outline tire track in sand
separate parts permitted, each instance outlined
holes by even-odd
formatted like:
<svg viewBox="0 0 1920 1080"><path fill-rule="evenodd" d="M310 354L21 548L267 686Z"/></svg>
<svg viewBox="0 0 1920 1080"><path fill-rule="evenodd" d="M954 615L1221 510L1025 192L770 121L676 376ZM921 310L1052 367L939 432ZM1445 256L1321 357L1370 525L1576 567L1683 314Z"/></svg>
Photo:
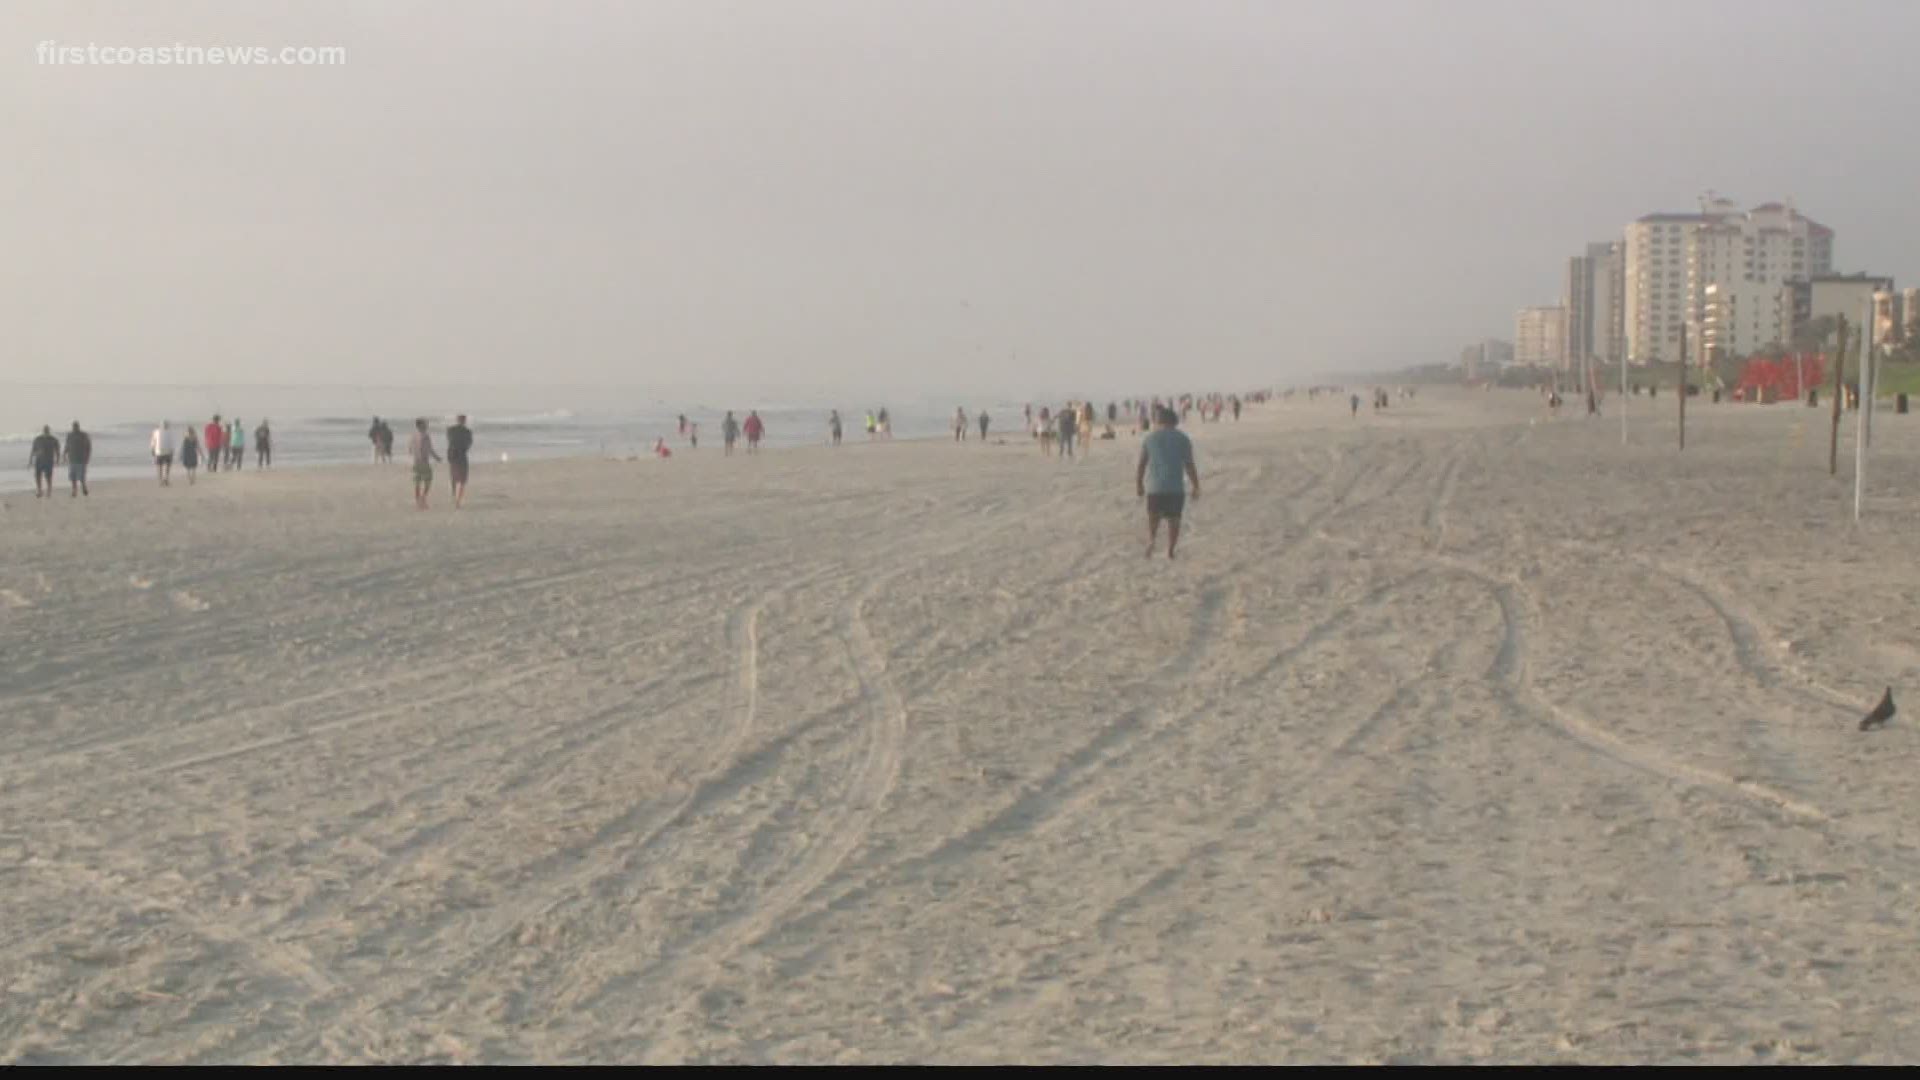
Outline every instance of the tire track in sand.
<svg viewBox="0 0 1920 1080"><path fill-rule="evenodd" d="M837 911L845 910L883 889L956 864L1019 839L1044 834L1060 827L1091 800L1103 779L1128 760L1177 733L1186 722L1208 710L1210 704L1204 702L1161 718L1159 724L1147 725L1155 710L1141 706L1127 711L1055 765L1053 769L1013 801L985 819L923 852L886 868L792 922L784 930L797 933L807 931ZM1430 573L1419 569L1379 586L1360 599L1308 628L1295 643L1282 649L1256 669L1230 680L1229 695L1273 676L1325 641L1363 612L1377 606L1395 590ZM1212 635L1210 630L1191 641L1181 663L1191 670ZM1373 718L1347 746L1355 745L1385 719L1384 714ZM819 958L815 947L793 966L796 970L808 967ZM1217 612L1223 601L1215 599L1211 605ZM1158 678L1179 679L1177 674Z"/></svg>
<svg viewBox="0 0 1920 1080"><path fill-rule="evenodd" d="M1097 778L1141 750L1169 736L1179 723L1202 710L1189 708L1158 725L1147 724L1154 710L1137 706L1121 713L1061 760L1027 791L983 820L917 855L881 870L788 924L786 931L804 931L836 911L847 908L904 877L957 862L1034 831L1050 820L1085 803ZM1212 586L1203 592L1193 633L1182 652L1151 681L1186 679L1216 643L1220 613L1241 586L1220 587L1219 580L1234 582L1248 566L1272 560L1320 538L1325 523L1390 497L1404 487L1425 464L1418 456L1382 489L1355 500L1353 493L1370 470L1359 468L1328 503L1302 521L1297 531L1275 550L1259 551L1211 576ZM1370 592L1358 605L1351 605L1308 629L1297 643L1282 650L1250 674L1235 679L1235 685L1251 684L1270 677L1333 633L1363 608L1377 603L1391 591L1423 575L1423 571L1404 575Z"/></svg>
<svg viewBox="0 0 1920 1080"><path fill-rule="evenodd" d="M1220 835L1192 845L1165 863L1134 888L1111 901L1092 919L1096 941L1110 942L1118 925L1179 883L1195 865L1217 856L1234 837L1248 835L1265 819L1316 796L1343 777L1357 759L1358 748L1380 731L1390 719L1403 714L1420 699L1414 685L1415 680L1401 680L1392 693L1360 718L1308 765L1269 785L1268 794L1230 819ZM1020 988L1007 993L991 995L959 1010L949 1031L956 1031L977 1026L980 1022L1023 1008L1044 993L1045 983L1037 977L1038 965L1029 965L1007 982ZM1423 671L1436 670L1444 657L1455 650L1457 643L1444 644L1434 650Z"/></svg>
<svg viewBox="0 0 1920 1080"><path fill-rule="evenodd" d="M1715 614L1724 627L1731 642L1739 668L1763 690L1784 690L1825 709L1839 712L1851 719L1866 711L1872 703L1856 701L1845 694L1824 685L1788 659L1769 650L1764 643L1775 638L1762 632L1759 619L1744 604L1694 571L1651 556L1570 540L1561 542L1567 549L1609 558L1624 557L1690 591Z"/></svg>
<svg viewBox="0 0 1920 1080"><path fill-rule="evenodd" d="M64 762L86 763L88 758L149 745L177 744L190 738L219 738L221 729L237 723L244 726L349 696L375 698L384 693L428 685L446 678L438 668L423 671L413 667L372 681L354 677L347 684L285 700L225 710L190 724L159 731L141 731L118 737L87 738L47 748L29 762L36 771ZM212 754L230 756L227 751L249 752L297 741L302 735L323 732L375 718L351 712L316 722L278 739L263 739L238 748L229 740ZM669 600L695 594L711 582L741 573L736 568L725 568L670 582ZM601 601L612 601L634 593L652 591L666 582L650 580L599 595ZM476 649L461 660L481 660L486 654L478 648L481 631L473 631L449 639L442 645L454 647L470 641ZM513 670L524 673L543 671L593 657L568 656ZM381 708L376 714L383 717L417 702L432 704L455 699L444 694ZM190 754L177 760L195 764L201 755ZM164 762L147 766L145 771L166 770ZM488 685L495 689L501 688L490 679ZM457 697L470 696L463 691Z"/></svg>
<svg viewBox="0 0 1920 1080"><path fill-rule="evenodd" d="M312 957L301 947L238 931L201 918L188 907L148 894L129 883L120 883L91 868L69 859L58 864L40 863L40 867L98 894L111 903L129 903L134 911L157 910L164 912L185 930L207 942L232 948L247 958L255 968L289 978L304 987L309 997L316 999L342 990L340 984L315 964ZM125 974L121 969L111 967L84 981L90 988Z"/></svg>
<svg viewBox="0 0 1920 1080"><path fill-rule="evenodd" d="M827 722L863 706L869 717L866 754L822 841L816 841L776 873L773 885L735 910L710 921L639 968L601 977L597 985L587 987L576 974L566 980L576 988L559 996L572 1011L587 1011L634 988L686 977L680 969L688 963L701 963L705 975L717 971L720 962L771 931L790 908L818 890L860 845L897 781L903 759L908 708L867 626L864 611L872 597L923 562L937 564L947 556L1019 529L1016 521L991 524L981 533L912 566L893 570L867 583L839 612L834 633L847 668L860 690L855 701L823 710L721 773L685 817L724 805L738 791L771 770L788 747ZM627 858L628 862L647 853L660 838L657 834ZM837 573L833 580L846 580L858 571Z"/></svg>
<svg viewBox="0 0 1920 1080"><path fill-rule="evenodd" d="M1525 625L1536 605L1521 586L1470 564L1458 563L1451 568L1486 585L1500 607L1506 635L1501 654L1488 674L1509 706L1535 717L1549 729L1594 753L1628 767L1721 798L1725 803L1756 811L1779 824L1812 828L1837 846L1854 850L1867 870L1884 875L1904 889L1920 871L1920 863L1911 852L1897 849L1848 827L1845 821L1815 805L1759 783L1679 762L1662 753L1621 739L1573 708L1552 700L1533 687L1526 666Z"/></svg>
<svg viewBox="0 0 1920 1080"><path fill-rule="evenodd" d="M1527 657L1528 630L1538 603L1519 582L1501 577L1465 561L1443 556L1427 556L1450 571L1473 579L1486 588L1499 608L1503 623L1503 640L1487 675L1500 697L1518 713L1535 718L1548 729L1595 753L1640 772L1765 810L1777 819L1793 823L1825 823L1831 819L1822 809L1764 784L1683 762L1662 751L1625 740L1571 708L1547 697L1533 685Z"/></svg>
<svg viewBox="0 0 1920 1080"><path fill-rule="evenodd" d="M1441 477L1433 498L1428 504L1423 520L1426 547L1437 550L1445 547L1448 528L1446 513L1456 494L1458 477L1465 451L1457 448L1450 456L1443 467Z"/></svg>
<svg viewBox="0 0 1920 1080"><path fill-rule="evenodd" d="M790 909L828 881L868 832L898 781L909 720L909 709L888 674L886 658L875 644L864 617L864 609L882 585L877 581L870 584L844 607L836 630L849 667L859 684L862 702L869 716L867 751L842 803L826 828L824 839L809 845L804 856L757 903L712 945L704 950L714 963L770 931Z"/></svg>
<svg viewBox="0 0 1920 1080"><path fill-rule="evenodd" d="M480 943L434 972L406 981L379 999L343 1014L333 1025L363 1027L380 1012L437 982L456 986L465 972L498 959L517 938L520 945L538 947L558 911L604 881L631 876L628 868L660 849L679 828L731 800L739 790L772 770L788 746L861 704L860 699L823 708L744 757L740 753L756 726L760 700L758 618L775 597L803 588L845 581L859 571L840 565L822 568L774 590L756 604L741 628L737 666L738 725L712 759L712 767L671 810L643 830L639 826L654 811L651 803L641 803L597 829L585 842L548 854L516 876L541 883L540 892L519 905L504 905L463 937ZM713 934L732 925L736 918L706 931L635 975L620 975L606 981L583 1002L569 1003L576 1011L664 970ZM430 941L439 936L454 916L449 916L415 937ZM591 859L585 856L637 831L637 839ZM984 536L1014 531L1014 521L990 525ZM955 547L981 542L976 536Z"/></svg>
<svg viewBox="0 0 1920 1080"><path fill-rule="evenodd" d="M1419 698L1414 685L1422 676L1399 680L1392 693L1347 730L1308 765L1290 771L1281 781L1271 785L1267 796L1230 820L1223 835L1195 844L1163 866L1139 886L1111 902L1094 920L1097 933L1104 938L1110 935L1115 924L1179 881L1195 864L1217 855L1231 837L1249 832L1264 819L1319 794L1343 775L1346 767L1352 763L1360 747L1382 729L1390 718L1406 712ZM1450 643L1434 649L1422 672L1437 671L1443 656L1453 648Z"/></svg>
<svg viewBox="0 0 1920 1080"><path fill-rule="evenodd" d="M1770 694L1784 692L1827 713L1838 713L1850 722L1870 707L1870 703L1851 701L1843 694L1824 685L1790 662L1783 653L1771 654L1763 642L1775 639L1759 630L1756 619L1736 599L1691 570L1657 558L1635 553L1623 553L1576 541L1562 541L1562 546L1585 554L1616 558L1622 556L1691 593L1716 616L1729 639L1737 667L1757 688ZM1781 748L1774 727L1760 710L1747 711L1743 725L1743 743L1756 762L1776 777L1803 789L1811 783L1789 753Z"/></svg>
<svg viewBox="0 0 1920 1080"><path fill-rule="evenodd" d="M587 859L563 874L559 869L637 829L653 807L642 801L598 828L584 843L547 853L521 875L546 886L524 903L499 907L472 936L482 944L451 967L457 968L496 954L517 936L524 937L561 906L575 898L583 887L608 873L611 867L652 849L664 834L688 818L737 765L738 754L756 726L759 707L759 621L767 606L797 583L788 583L728 614L728 627L735 654L731 709L734 719L710 760L708 772L670 810L642 832L632 848ZM434 980L439 972L430 972L377 998L348 1005L326 1025L337 1031L365 1029L379 1015ZM439 931L436 927L427 929L429 938Z"/></svg>
<svg viewBox="0 0 1920 1080"><path fill-rule="evenodd" d="M614 976L588 992L575 1008L589 1011L639 985L677 984L672 993L680 999L669 1015L654 1025L655 1034L678 1019L698 1011L698 989L719 977L727 960L777 927L790 910L828 882L868 833L898 781L911 713L888 673L886 657L874 642L863 611L884 583L877 579L862 589L841 610L836 630L845 659L859 684L861 701L869 717L866 754L820 839L808 844L796 860L776 878L776 883L747 906L638 973Z"/></svg>

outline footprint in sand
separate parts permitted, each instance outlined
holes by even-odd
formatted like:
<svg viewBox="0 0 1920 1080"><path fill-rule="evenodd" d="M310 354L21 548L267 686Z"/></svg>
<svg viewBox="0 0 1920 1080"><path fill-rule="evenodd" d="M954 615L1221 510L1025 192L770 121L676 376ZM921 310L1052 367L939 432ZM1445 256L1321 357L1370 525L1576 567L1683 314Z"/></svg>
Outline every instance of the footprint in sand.
<svg viewBox="0 0 1920 1080"><path fill-rule="evenodd" d="M211 606L199 598L186 591L176 591L171 594L170 598L176 607L183 611L197 612L206 610Z"/></svg>

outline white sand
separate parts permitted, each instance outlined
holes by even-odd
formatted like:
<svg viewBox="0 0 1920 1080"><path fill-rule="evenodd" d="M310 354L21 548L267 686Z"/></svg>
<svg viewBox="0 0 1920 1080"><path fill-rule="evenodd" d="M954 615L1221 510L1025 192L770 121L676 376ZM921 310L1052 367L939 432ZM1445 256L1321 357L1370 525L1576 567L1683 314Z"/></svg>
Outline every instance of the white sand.
<svg viewBox="0 0 1920 1080"><path fill-rule="evenodd" d="M921 444L639 462L481 466L467 511L412 512L402 467L203 478L199 488L110 485L83 504L8 496L0 526L0 1061L1282 1062L1487 1061L1899 1062L1920 1058L1920 768L1920 417L1882 416L1868 528L1844 528L1852 480L1826 477L1824 411L1696 406L1689 451L1672 452L1671 396L1636 402L1636 447L1622 450L1614 418L1549 422L1533 396L1429 393L1380 417L1296 402L1194 430L1208 484L1180 564L1144 563L1127 438L1070 468L1028 448ZM1912 702L1887 732L1859 734L1854 722L1889 682Z"/></svg>

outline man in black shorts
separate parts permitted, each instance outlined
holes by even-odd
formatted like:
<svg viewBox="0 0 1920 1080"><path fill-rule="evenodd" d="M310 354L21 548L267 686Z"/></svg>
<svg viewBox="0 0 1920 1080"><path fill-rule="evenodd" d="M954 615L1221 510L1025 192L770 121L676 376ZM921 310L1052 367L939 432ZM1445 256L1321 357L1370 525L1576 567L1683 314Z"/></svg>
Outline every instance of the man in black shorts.
<svg viewBox="0 0 1920 1080"><path fill-rule="evenodd" d="M32 441L29 454L30 464L34 475L36 498L51 497L54 489L53 483L54 469L60 455L60 441L51 434L50 426L43 426L43 432Z"/></svg>
<svg viewBox="0 0 1920 1080"><path fill-rule="evenodd" d="M469 476L469 454L473 440L472 434L467 425L467 417L462 414L457 416L455 425L449 427L446 432L447 450L446 454L455 509L459 509L463 502Z"/></svg>
<svg viewBox="0 0 1920 1080"><path fill-rule="evenodd" d="M1150 539L1145 554L1151 559L1156 546L1159 526L1164 518L1169 524L1168 559L1175 559L1186 497L1185 482L1191 480L1193 499L1199 500L1201 490L1190 439L1177 429L1178 416L1171 408L1162 408L1157 415L1155 430L1143 439L1136 475L1137 494L1146 500Z"/></svg>

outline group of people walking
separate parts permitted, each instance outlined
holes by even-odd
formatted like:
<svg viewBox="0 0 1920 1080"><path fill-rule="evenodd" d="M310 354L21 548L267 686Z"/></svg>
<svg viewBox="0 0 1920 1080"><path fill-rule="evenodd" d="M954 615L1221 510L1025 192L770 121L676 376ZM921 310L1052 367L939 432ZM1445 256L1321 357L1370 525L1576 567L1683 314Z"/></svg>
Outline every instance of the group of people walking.
<svg viewBox="0 0 1920 1080"><path fill-rule="evenodd" d="M957 407L953 420L954 441L966 442L969 430L969 420L963 407ZM982 409L977 417L979 437L983 443L987 440L992 419L986 410Z"/></svg>
<svg viewBox="0 0 1920 1080"><path fill-rule="evenodd" d="M395 436L391 426L379 417L374 416L368 434L372 448L374 464L391 463Z"/></svg>
<svg viewBox="0 0 1920 1080"><path fill-rule="evenodd" d="M1069 459L1074 458L1076 444L1090 435L1095 422L1093 406L1085 402L1070 402L1056 413L1048 406L1041 406L1036 417L1030 404L1025 409L1029 427L1037 441L1044 456L1058 456Z"/></svg>
<svg viewBox="0 0 1920 1080"><path fill-rule="evenodd" d="M236 418L225 423L217 413L200 433L191 425L186 425L183 434L177 437L169 421L164 421L150 434L149 447L160 486L170 486L172 469L176 460L188 474L190 486L195 482L198 470L204 465L209 473L218 472L223 466L230 471L241 470L245 465L246 431L240 419ZM257 468L270 468L272 463L272 436L269 422L263 421L253 432Z"/></svg>
<svg viewBox="0 0 1920 1080"><path fill-rule="evenodd" d="M72 498L90 494L87 485L87 472L92 453L91 437L83 431L78 421L74 421L63 446L61 440L52 434L50 426L44 426L41 434L32 440L29 450L29 464L34 474L36 498L50 498L55 494L54 471L57 465L64 462L67 466Z"/></svg>
<svg viewBox="0 0 1920 1080"><path fill-rule="evenodd" d="M415 429L409 440L408 451L416 510L427 510L435 475L434 464L443 462L447 465L450 481L450 491L456 510L463 506L470 473L470 454L473 444L473 436L465 414L459 414L446 431L446 453L443 457L434 443L428 420L423 417L415 419ZM375 464L391 463L395 436L391 426L377 415L372 421L368 434Z"/></svg>
<svg viewBox="0 0 1920 1080"><path fill-rule="evenodd" d="M211 473L223 466L232 471L244 468L246 435L239 419L223 423L218 414L204 427L204 437L190 425L178 436L168 421L164 421L150 434L148 446L160 486L170 486L172 468L177 460L188 473L191 484L203 462ZM34 474L36 498L54 494L54 471L57 465L66 464L72 497L89 496L88 474L93 452L92 438L75 420L63 443L46 425L29 447L29 464ZM273 460L270 424L263 422L253 433L258 467L269 468Z"/></svg>
<svg viewBox="0 0 1920 1080"><path fill-rule="evenodd" d="M732 455L740 438L744 433L747 443L747 454L757 454L766 433L766 427L764 422L756 411L750 411L744 424L737 420L733 412L728 410L722 422L722 431L725 455Z"/></svg>
<svg viewBox="0 0 1920 1080"><path fill-rule="evenodd" d="M411 466L416 510L429 510L429 499L434 481L434 464L443 461L447 464L450 481L450 491L456 511L463 506L470 474L470 456L473 444L473 436L465 414L458 414L455 423L446 429L446 454L444 459L435 447L427 418L416 418L414 433L410 436L408 451ZM391 428L385 428L389 448L385 458L390 461ZM376 417L375 428L384 427Z"/></svg>

